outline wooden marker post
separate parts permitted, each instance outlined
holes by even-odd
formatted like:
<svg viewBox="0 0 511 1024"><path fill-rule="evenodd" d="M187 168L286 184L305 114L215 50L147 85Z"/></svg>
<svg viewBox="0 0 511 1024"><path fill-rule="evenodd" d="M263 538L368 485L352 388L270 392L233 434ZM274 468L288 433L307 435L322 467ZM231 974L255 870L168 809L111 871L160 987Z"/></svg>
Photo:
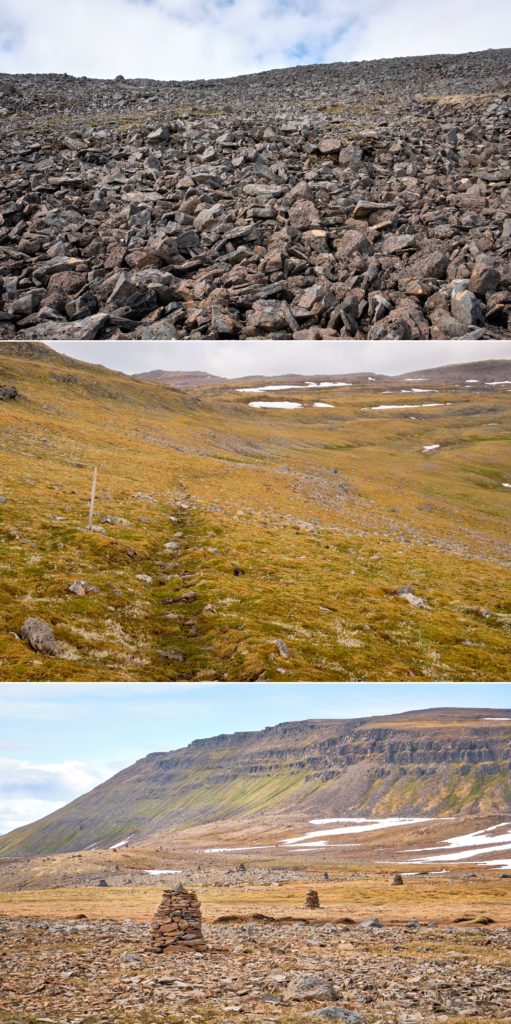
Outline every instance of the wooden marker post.
<svg viewBox="0 0 511 1024"><path fill-rule="evenodd" d="M88 522L87 529L90 530L92 529L92 525L94 512L94 507L96 490L97 476L97 467L95 467L93 472L93 476L90 501Z"/></svg>

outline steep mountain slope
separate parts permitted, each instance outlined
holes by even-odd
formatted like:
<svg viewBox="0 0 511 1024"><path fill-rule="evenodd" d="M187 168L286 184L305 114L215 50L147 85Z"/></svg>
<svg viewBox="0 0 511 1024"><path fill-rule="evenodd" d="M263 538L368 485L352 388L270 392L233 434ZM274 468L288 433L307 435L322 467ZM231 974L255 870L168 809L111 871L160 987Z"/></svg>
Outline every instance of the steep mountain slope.
<svg viewBox="0 0 511 1024"><path fill-rule="evenodd" d="M351 720L290 722L258 732L236 733L193 742L182 750L151 754L66 807L1 839L0 852L4 854L84 850L94 844L106 846L125 840L143 844L191 826L283 811L332 817L343 815L433 815L511 812L511 715L509 711L438 709L392 716ZM507 717L507 721L495 721L495 717Z"/></svg>
<svg viewBox="0 0 511 1024"><path fill-rule="evenodd" d="M188 82L126 80L104 81L60 75L0 75L3 128L0 145L4 192L0 230L0 290L0 337L30 339L154 338L411 339L510 337L511 288L509 252L510 50L288 68L223 80Z"/></svg>

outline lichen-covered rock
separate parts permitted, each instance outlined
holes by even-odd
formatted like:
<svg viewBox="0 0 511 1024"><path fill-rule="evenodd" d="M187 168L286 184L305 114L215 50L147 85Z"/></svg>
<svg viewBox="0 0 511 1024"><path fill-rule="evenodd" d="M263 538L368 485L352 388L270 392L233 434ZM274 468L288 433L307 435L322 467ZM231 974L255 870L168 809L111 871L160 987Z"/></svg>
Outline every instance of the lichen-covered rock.
<svg viewBox="0 0 511 1024"><path fill-rule="evenodd" d="M20 637L28 643L33 651L50 656L55 656L60 652L51 626L43 620L35 617L29 617L22 626L20 632Z"/></svg>
<svg viewBox="0 0 511 1024"><path fill-rule="evenodd" d="M285 995L287 999L295 1001L318 1000L335 1000L336 994L331 982L321 976L313 974L303 974L292 978L285 990Z"/></svg>

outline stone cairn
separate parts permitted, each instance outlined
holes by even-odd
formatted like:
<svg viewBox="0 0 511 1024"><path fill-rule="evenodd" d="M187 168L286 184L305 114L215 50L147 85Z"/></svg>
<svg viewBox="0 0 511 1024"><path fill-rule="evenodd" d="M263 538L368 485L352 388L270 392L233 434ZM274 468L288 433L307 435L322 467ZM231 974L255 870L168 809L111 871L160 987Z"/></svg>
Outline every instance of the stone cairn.
<svg viewBox="0 0 511 1024"><path fill-rule="evenodd" d="M310 909L319 909L320 905L319 896L317 890L312 889L307 892L305 900L305 908Z"/></svg>
<svg viewBox="0 0 511 1024"><path fill-rule="evenodd" d="M402 875L398 873L396 873L393 878L392 885L395 886L399 886L404 884L403 881Z"/></svg>
<svg viewBox="0 0 511 1024"><path fill-rule="evenodd" d="M169 953L187 950L198 952L204 952L208 948L202 933L202 920L200 904L195 893L189 892L179 883L174 889L164 890L161 902L152 922L150 951L156 953Z"/></svg>

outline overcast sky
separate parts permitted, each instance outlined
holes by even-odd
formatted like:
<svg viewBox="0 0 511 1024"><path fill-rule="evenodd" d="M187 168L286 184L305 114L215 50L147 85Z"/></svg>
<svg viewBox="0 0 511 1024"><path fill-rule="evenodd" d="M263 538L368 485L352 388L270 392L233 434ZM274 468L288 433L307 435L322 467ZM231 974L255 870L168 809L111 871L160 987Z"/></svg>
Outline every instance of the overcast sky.
<svg viewBox="0 0 511 1024"><path fill-rule="evenodd" d="M107 78L115 76L178 79L219 77L299 64L435 53L457 53L511 45L511 3L505 0L417 0L0 0L0 32L1 70L5 72L57 72Z"/></svg>
<svg viewBox="0 0 511 1024"><path fill-rule="evenodd" d="M48 814L150 752L179 748L194 739L241 730L256 730L285 721L312 718L347 718L437 707L476 707L503 710L511 707L511 685L507 684L212 684L28 684L18 685L3 684L0 688L0 834Z"/></svg>
<svg viewBox="0 0 511 1024"><path fill-rule="evenodd" d="M157 369L176 371L200 370L225 377L235 378L251 375L275 375L289 373L330 375L363 371L395 374L448 364L496 358L511 358L511 342L360 342L222 342L115 342L68 342L50 343L54 349L78 359L100 364L130 374Z"/></svg>

